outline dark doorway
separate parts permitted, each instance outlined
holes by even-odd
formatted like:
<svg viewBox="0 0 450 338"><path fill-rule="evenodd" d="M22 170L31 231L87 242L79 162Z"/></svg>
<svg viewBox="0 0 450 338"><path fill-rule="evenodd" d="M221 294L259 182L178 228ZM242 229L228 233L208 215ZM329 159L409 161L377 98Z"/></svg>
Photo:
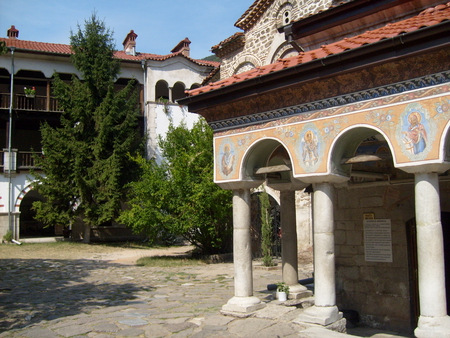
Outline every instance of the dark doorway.
<svg viewBox="0 0 450 338"><path fill-rule="evenodd" d="M20 207L20 238L41 237L46 237L55 236L55 226L46 227L40 222L35 219L35 212L32 208L33 202L37 201L42 200L42 196L35 191L31 190L26 194L21 202Z"/></svg>

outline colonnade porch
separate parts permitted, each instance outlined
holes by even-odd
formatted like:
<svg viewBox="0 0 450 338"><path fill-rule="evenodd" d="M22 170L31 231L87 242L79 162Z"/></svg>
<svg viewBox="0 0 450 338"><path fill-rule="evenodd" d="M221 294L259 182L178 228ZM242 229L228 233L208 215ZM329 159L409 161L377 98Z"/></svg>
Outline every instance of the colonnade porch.
<svg viewBox="0 0 450 338"><path fill-rule="evenodd" d="M440 204L439 181L438 173L445 172L450 166L446 164L419 166L415 170L413 166L402 169L414 174L415 212L417 223L417 245L419 284L420 315L415 333L417 338L442 337L450 337L450 318L447 314L445 279L444 254ZM294 320L298 323L310 323L325 326L332 325L343 318L336 304L335 255L334 215L335 199L334 184L342 183L343 177L333 176L323 177L320 183L316 177L313 183L314 283L314 306L307 309ZM262 182L234 183L233 211L234 233L235 294L221 310L225 313L248 313L262 308L266 305L253 295L253 285L250 228L250 189ZM308 291L298 283L294 190L280 190L282 239L282 280L290 286L295 298L299 298L309 296ZM241 184L243 189L236 189Z"/></svg>

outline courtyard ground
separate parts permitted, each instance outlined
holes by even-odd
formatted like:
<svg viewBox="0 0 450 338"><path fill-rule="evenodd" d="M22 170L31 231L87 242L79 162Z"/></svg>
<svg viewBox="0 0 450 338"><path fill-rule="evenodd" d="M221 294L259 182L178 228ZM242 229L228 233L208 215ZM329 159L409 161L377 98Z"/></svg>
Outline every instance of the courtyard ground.
<svg viewBox="0 0 450 338"><path fill-rule="evenodd" d="M273 299L273 294L267 290L267 285L281 281L281 269L270 270L258 269L258 262L254 263L254 294L266 303L267 307L251 317L239 318L221 315L220 309L234 294L233 278L234 274L232 263L209 264L194 262L194 265L153 267L135 265L138 258L152 256L183 256L193 248L187 246L151 249L142 247L58 243L46 244L0 245L0 337L25 337L29 338L78 337L106 338L115 337L247 337L267 338L272 337L329 337L319 333L300 333L303 327L292 322L300 310L295 307L282 305ZM299 278L311 277L312 263L305 259L299 267ZM366 337L373 336L378 338L393 337L371 331Z"/></svg>

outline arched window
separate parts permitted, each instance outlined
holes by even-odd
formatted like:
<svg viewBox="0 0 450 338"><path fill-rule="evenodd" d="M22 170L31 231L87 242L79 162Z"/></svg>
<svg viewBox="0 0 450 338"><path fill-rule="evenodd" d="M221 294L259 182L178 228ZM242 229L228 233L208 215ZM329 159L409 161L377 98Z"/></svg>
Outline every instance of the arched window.
<svg viewBox="0 0 450 338"><path fill-rule="evenodd" d="M157 101L161 99L165 100L169 100L169 89L168 84L167 82L163 80L159 80L156 84L155 89L155 101Z"/></svg>
<svg viewBox="0 0 450 338"><path fill-rule="evenodd" d="M176 101L177 100L183 98L186 96L185 93L185 87L184 83L180 82L176 82L172 89L172 98L175 103Z"/></svg>

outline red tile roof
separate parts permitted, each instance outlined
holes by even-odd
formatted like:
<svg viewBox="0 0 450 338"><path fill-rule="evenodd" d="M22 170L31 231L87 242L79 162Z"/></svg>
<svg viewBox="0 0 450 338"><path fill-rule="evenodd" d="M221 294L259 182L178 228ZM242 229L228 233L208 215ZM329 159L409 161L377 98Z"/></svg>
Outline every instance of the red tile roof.
<svg viewBox="0 0 450 338"><path fill-rule="evenodd" d="M7 47L16 47L17 51L23 50L24 51L36 52L54 54L66 55L68 56L73 53L71 49L70 45L41 42L30 41L17 39L1 38L0 36L0 41L4 41ZM138 61L145 59L148 60L163 61L173 57L180 56L184 57L197 64L203 66L208 66L217 67L221 64L219 62L193 59L182 54L182 52L173 53L165 55L161 55L146 53L136 53L135 56L126 54L124 51L115 51L115 57L121 60Z"/></svg>
<svg viewBox="0 0 450 338"><path fill-rule="evenodd" d="M266 11L266 9L270 7L275 0L255 0L254 2L247 10L237 21L235 24L235 26L244 30L245 31L249 30L258 20L262 14Z"/></svg>
<svg viewBox="0 0 450 338"><path fill-rule="evenodd" d="M260 76L275 72L287 68L303 64L318 59L324 58L333 54L337 54L385 39L397 36L401 34L419 30L420 28L432 26L450 19L450 1L448 3L429 8L423 11L418 15L405 20L394 23L387 24L386 26L352 37L327 45L324 45L317 49L301 53L297 56L278 60L276 63L255 68L249 71L235 75L229 78L198 88L188 91L188 95L192 96L207 92Z"/></svg>
<svg viewBox="0 0 450 338"><path fill-rule="evenodd" d="M224 40L218 44L212 47L211 46L211 51L217 55L219 57L224 54L229 53L239 48L244 46L245 42L245 34L241 32L237 32L228 38Z"/></svg>

